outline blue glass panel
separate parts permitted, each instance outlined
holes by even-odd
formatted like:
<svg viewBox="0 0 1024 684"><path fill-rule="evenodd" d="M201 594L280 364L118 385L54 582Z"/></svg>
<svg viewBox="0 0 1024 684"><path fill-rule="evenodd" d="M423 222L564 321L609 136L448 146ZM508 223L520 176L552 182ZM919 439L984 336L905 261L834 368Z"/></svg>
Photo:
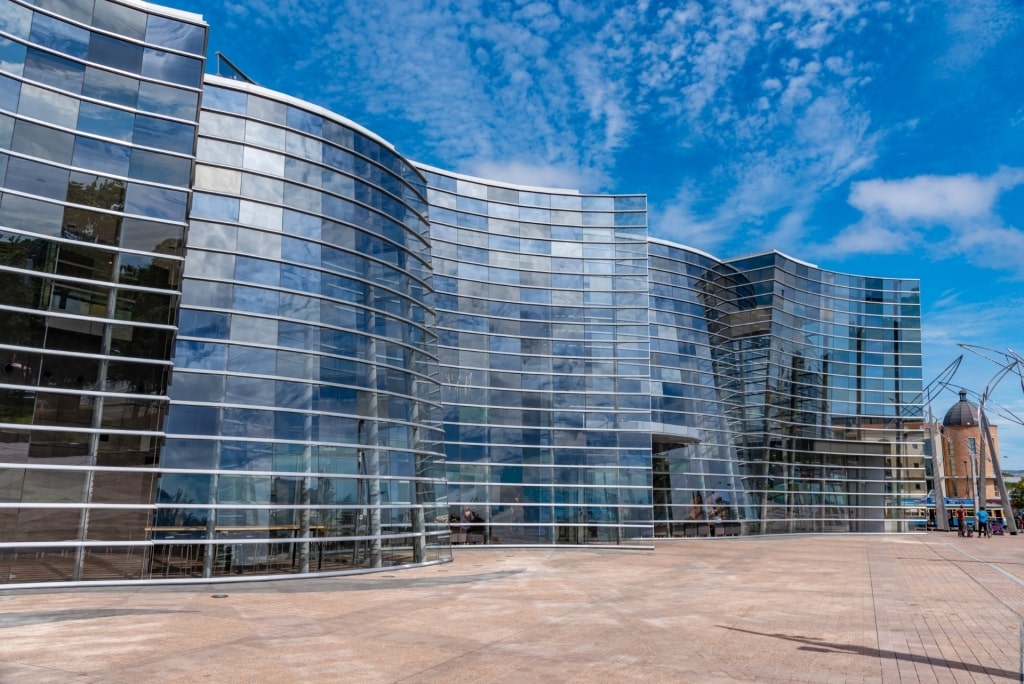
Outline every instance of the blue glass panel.
<svg viewBox="0 0 1024 684"><path fill-rule="evenodd" d="M205 47L206 30L202 27L151 14L148 18L146 33L146 42L156 45L180 50L194 54L204 54Z"/></svg>
<svg viewBox="0 0 1024 684"><path fill-rule="evenodd" d="M129 107L135 107L138 100L139 80L126 76L116 74L93 67L87 67L85 73L82 94L86 96Z"/></svg>
<svg viewBox="0 0 1024 684"><path fill-rule="evenodd" d="M312 135L320 136L322 132L322 118L314 114L289 106L287 114L287 126Z"/></svg>
<svg viewBox="0 0 1024 684"><path fill-rule="evenodd" d="M132 153L130 168L130 177L137 179L184 187L188 187L191 171L191 160L184 157L175 157L146 150L134 149Z"/></svg>
<svg viewBox="0 0 1024 684"><path fill-rule="evenodd" d="M140 109L152 112L189 120L195 120L198 100L198 96L196 92L146 81L139 84L138 105Z"/></svg>
<svg viewBox="0 0 1024 684"><path fill-rule="evenodd" d="M193 87L199 87L201 79L202 65L200 60L148 48L144 50L142 74L147 77Z"/></svg>
<svg viewBox="0 0 1024 684"><path fill-rule="evenodd" d="M269 349L231 345L227 370L252 374L262 374L271 375L275 373L276 367L276 351Z"/></svg>
<svg viewBox="0 0 1024 684"><path fill-rule="evenodd" d="M232 197L225 197L198 192L193 194L193 199L191 213L192 217L232 222L238 222L240 199Z"/></svg>
<svg viewBox="0 0 1024 684"><path fill-rule="evenodd" d="M240 311L277 315L279 311L278 293L274 291L238 285L234 289L234 295L233 304L234 308Z"/></svg>
<svg viewBox="0 0 1024 684"><path fill-rule="evenodd" d="M274 438L281 439L308 440L313 438L313 417L307 414L279 411L274 414ZM321 417L320 423L324 422Z"/></svg>
<svg viewBox="0 0 1024 684"><path fill-rule="evenodd" d="M32 29L29 37L30 41L68 55L84 59L87 55L90 33L86 30L41 13L36 13L33 20Z"/></svg>
<svg viewBox="0 0 1024 684"><path fill-rule="evenodd" d="M26 48L23 44L14 42L0 36L0 65L7 73L19 76L22 74L26 57ZM12 107L10 111L15 111L17 107ZM2 11L2 6L0 6L0 11Z"/></svg>
<svg viewBox="0 0 1024 684"><path fill-rule="evenodd" d="M218 435L218 409L214 407L201 407L182 405L177 405L170 408L168 415L166 429L168 433L203 435Z"/></svg>
<svg viewBox="0 0 1024 684"><path fill-rule="evenodd" d="M204 469L215 468L217 461L217 442L213 440L170 438L166 441L160 457L160 466L167 468L187 468Z"/></svg>
<svg viewBox="0 0 1024 684"><path fill-rule="evenodd" d="M212 86L207 86L203 92L203 107L210 109L229 112L239 114L246 114L247 96L244 92Z"/></svg>
<svg viewBox="0 0 1024 684"><path fill-rule="evenodd" d="M187 194L183 192L131 183L128 186L125 204L125 211L129 213L135 213L140 215L177 221L184 221L186 212Z"/></svg>
<svg viewBox="0 0 1024 684"><path fill-rule="evenodd" d="M24 75L28 79L35 80L75 94L81 92L85 70L84 65L62 57L43 52L33 48L29 48L26 55Z"/></svg>
<svg viewBox="0 0 1024 684"><path fill-rule="evenodd" d="M93 13L93 25L97 28L105 29L111 32L131 38L141 40L145 38L147 15L140 11L133 9L105 0L97 0Z"/></svg>
<svg viewBox="0 0 1024 684"><path fill-rule="evenodd" d="M270 411L251 409L225 408L223 421L222 434L227 437L244 437L256 439L268 439L273 437L274 414Z"/></svg>
<svg viewBox="0 0 1024 684"><path fill-rule="evenodd" d="M130 112L89 102L82 102L79 107L78 127L80 131L131 142L134 126L135 116Z"/></svg>
<svg viewBox="0 0 1024 684"><path fill-rule="evenodd" d="M242 442L224 441L221 451L221 468L229 469L272 470L273 445L255 442Z"/></svg>
<svg viewBox="0 0 1024 684"><path fill-rule="evenodd" d="M143 51L141 46L98 33L94 33L91 38L88 50L88 59L92 62L109 66L122 71L137 73L141 70Z"/></svg>
<svg viewBox="0 0 1024 684"><path fill-rule="evenodd" d="M221 344L178 340L175 349L174 364L192 369L213 370L223 370L225 366L226 354L226 347Z"/></svg>
<svg viewBox="0 0 1024 684"><path fill-rule="evenodd" d="M277 285L280 278L279 265L275 262L242 256L238 256L236 260L235 279L243 281L267 285Z"/></svg>
<svg viewBox="0 0 1024 684"><path fill-rule="evenodd" d="M183 336L200 337L222 340L227 339L229 318L227 314L189 309L181 309L179 320L179 335Z"/></svg>
<svg viewBox="0 0 1024 684"><path fill-rule="evenodd" d="M186 154L192 154L195 142L195 126L180 123L143 115L137 115L133 140L135 144Z"/></svg>
<svg viewBox="0 0 1024 684"><path fill-rule="evenodd" d="M9 161L6 186L11 189L54 199L62 200L66 197L69 175L69 170L55 167L21 158L13 158Z"/></svg>
<svg viewBox="0 0 1024 684"><path fill-rule="evenodd" d="M109 174L123 176L128 176L130 157L130 149L126 146L81 136L76 139L72 164L77 167Z"/></svg>

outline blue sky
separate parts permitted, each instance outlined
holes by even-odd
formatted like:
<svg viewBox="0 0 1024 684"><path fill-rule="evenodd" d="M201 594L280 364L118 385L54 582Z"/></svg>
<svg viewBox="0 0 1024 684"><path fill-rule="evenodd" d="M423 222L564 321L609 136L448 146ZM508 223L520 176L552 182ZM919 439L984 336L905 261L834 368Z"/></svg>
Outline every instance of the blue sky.
<svg viewBox="0 0 1024 684"><path fill-rule="evenodd" d="M974 0L970 2L819 0L688 2L499 1L165 0L168 5L202 14L211 26L210 53L221 51L259 84L327 107L384 137L411 159L454 171L522 184L648 195L651 233L728 258L772 248L835 271L921 279L926 383L959 357L965 355L950 390L937 396L933 409L941 418L961 387L980 394L1000 368L985 356L962 348L1024 351L1024 110L1024 8L1018 0ZM990 416L1000 428L1004 468L1024 468L1024 430L1005 417ZM1024 386L1011 374L992 392L993 405L1024 418Z"/></svg>

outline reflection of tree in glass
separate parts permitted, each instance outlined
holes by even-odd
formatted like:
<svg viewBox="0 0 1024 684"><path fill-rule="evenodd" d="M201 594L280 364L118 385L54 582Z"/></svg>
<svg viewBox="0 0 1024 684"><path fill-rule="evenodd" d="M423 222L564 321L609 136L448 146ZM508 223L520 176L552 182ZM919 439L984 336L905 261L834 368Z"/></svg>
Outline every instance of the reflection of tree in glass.
<svg viewBox="0 0 1024 684"><path fill-rule="evenodd" d="M21 269L36 271L45 270L47 261L48 240L4 233L0 233L0 265ZM14 306L20 306L28 308L36 308L39 300L40 281L27 275L0 271L0 288L5 294L5 303Z"/></svg>
<svg viewBox="0 0 1024 684"><path fill-rule="evenodd" d="M96 175L73 172L68 187L67 200L76 204L118 211L123 210L126 192L126 183L120 180L110 179Z"/></svg>
<svg viewBox="0 0 1024 684"><path fill-rule="evenodd" d="M201 526L207 524L207 511L190 509L157 509L155 525L160 526ZM162 504L190 504L195 503L194 499L186 495L183 490L179 488L173 497L164 488L158 488L158 502Z"/></svg>

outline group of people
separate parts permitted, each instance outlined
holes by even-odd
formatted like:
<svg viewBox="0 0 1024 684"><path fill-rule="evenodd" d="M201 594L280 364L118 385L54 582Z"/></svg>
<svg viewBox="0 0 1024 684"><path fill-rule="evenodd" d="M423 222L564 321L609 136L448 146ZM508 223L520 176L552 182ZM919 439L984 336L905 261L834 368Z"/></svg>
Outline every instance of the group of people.
<svg viewBox="0 0 1024 684"><path fill-rule="evenodd" d="M979 538L982 536L990 537L989 523L990 513L982 506L976 513L977 530ZM966 521L967 513L963 505L960 505L956 510L955 514L957 523L958 536L967 536L968 530Z"/></svg>

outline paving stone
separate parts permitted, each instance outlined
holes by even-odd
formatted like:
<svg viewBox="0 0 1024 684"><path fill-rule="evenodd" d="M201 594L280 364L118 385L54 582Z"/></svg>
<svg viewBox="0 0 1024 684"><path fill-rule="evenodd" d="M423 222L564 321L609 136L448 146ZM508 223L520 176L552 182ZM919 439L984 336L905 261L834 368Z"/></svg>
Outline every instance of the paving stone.
<svg viewBox="0 0 1024 684"><path fill-rule="evenodd" d="M0 682L289 682L644 682L1020 682L1020 633L1024 612L1024 536L1005 536L979 542L948 533L931 532L913 535L823 536L658 540L653 551L553 549L457 548L454 563L370 575L221 585L171 585L0 592Z"/></svg>

